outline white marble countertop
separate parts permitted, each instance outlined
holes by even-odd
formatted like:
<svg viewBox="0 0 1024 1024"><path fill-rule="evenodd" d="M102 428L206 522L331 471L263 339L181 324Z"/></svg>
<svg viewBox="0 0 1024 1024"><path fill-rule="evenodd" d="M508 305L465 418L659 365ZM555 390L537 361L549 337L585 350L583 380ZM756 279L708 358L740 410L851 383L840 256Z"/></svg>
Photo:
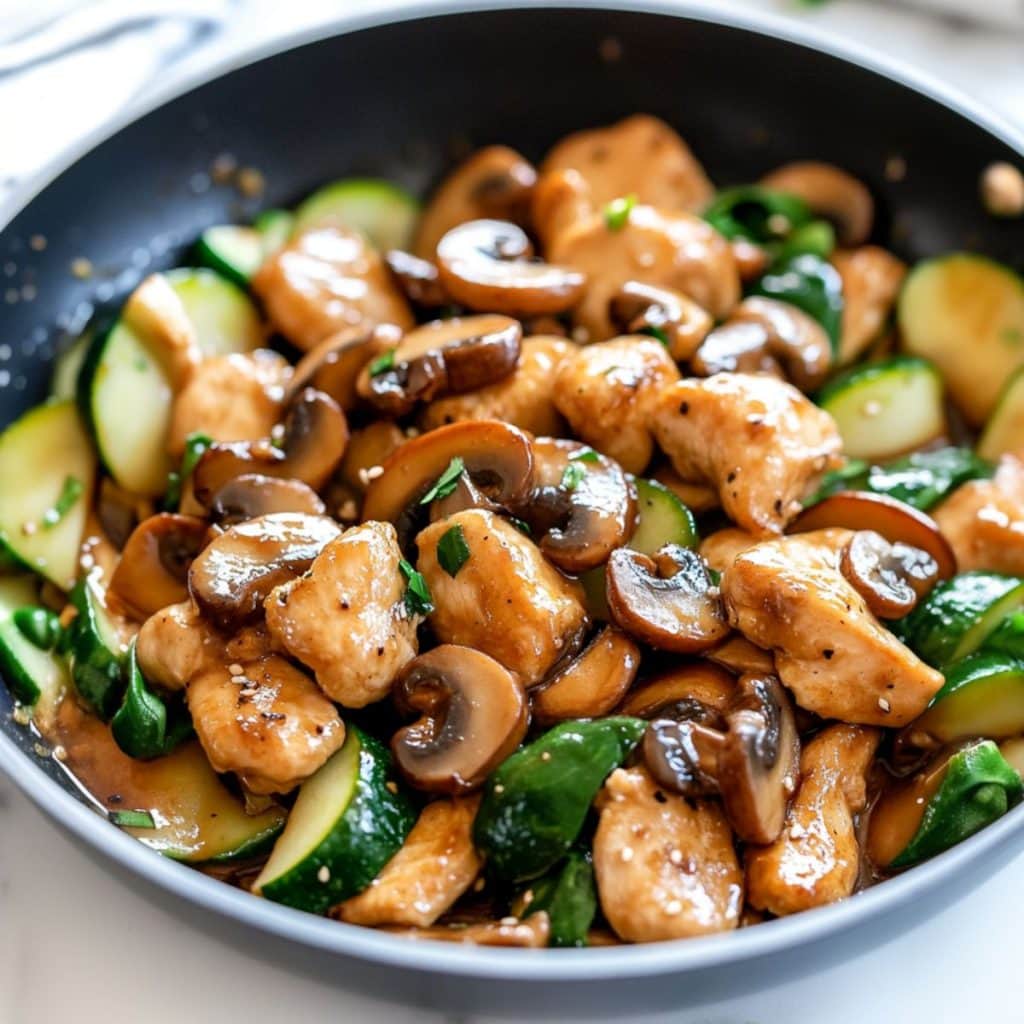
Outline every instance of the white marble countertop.
<svg viewBox="0 0 1024 1024"><path fill-rule="evenodd" d="M147 901L90 861L0 777L0 1024L130 1021L151 1024L278 1023L281 1019L349 1021L372 1019L378 1024L468 1020L375 1002L256 963ZM1019 906L1024 905L1024 852L970 896L883 947L803 981L778 986L759 995L659 1018L677 1024L764 1024L799 1019L841 1024L896 1020L906 1024L962 1019L1024 1020L1019 999ZM883 3L837 0L811 10L772 0L728 0L721 7L753 7L787 13L873 47L883 40L886 54L913 63L999 109L1008 118L1024 124L1024 34L1009 27L984 28ZM68 140L80 117L67 119L67 133L38 112L52 82L42 70L17 85L35 103L36 117L18 119L10 81L0 89L0 178L22 176L51 155L58 139ZM273 0L251 0L233 7L230 30L193 50L181 64L194 67L257 39L331 16L339 6L327 0L285 5ZM88 86L96 92L90 110L112 109L144 84L149 64L140 58L131 87L96 79L94 58L84 54L58 72L66 94ZM41 12L68 6L68 0L0 0L0 27L31 23ZM1018 0L987 0L1013 20L1021 12ZM172 28L150 40L153 47L176 45ZM369 6L374 0L341 0L346 7ZM963 0L963 7L980 5L986 0ZM23 153L17 165L9 154Z"/></svg>

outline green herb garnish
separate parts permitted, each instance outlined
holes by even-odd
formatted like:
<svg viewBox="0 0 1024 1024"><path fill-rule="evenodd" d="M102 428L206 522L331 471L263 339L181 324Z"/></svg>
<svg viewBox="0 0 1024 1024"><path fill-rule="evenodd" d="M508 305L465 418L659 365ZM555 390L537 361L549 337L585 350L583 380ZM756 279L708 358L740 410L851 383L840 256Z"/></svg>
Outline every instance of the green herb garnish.
<svg viewBox="0 0 1024 1024"><path fill-rule="evenodd" d="M405 601L406 607L411 615L428 615L433 609L433 605L431 595L425 579L407 560L401 559L399 563L399 568L407 582Z"/></svg>
<svg viewBox="0 0 1024 1024"><path fill-rule="evenodd" d="M570 462L575 462L598 463L600 457L598 453L591 448L587 448L569 455Z"/></svg>
<svg viewBox="0 0 1024 1024"><path fill-rule="evenodd" d="M155 829L156 825L151 813L146 810L136 810L110 810L108 816L110 821L118 826L125 827L149 829Z"/></svg>
<svg viewBox="0 0 1024 1024"><path fill-rule="evenodd" d="M564 469L560 484L563 489L569 492L575 491L578 486L582 481L586 474L586 470L577 462L569 462Z"/></svg>
<svg viewBox="0 0 1024 1024"><path fill-rule="evenodd" d="M371 377L376 377L394 368L395 360L395 349L391 349L371 361L369 365L368 371Z"/></svg>
<svg viewBox="0 0 1024 1024"><path fill-rule="evenodd" d="M74 506L83 494L84 484L76 477L70 475L65 478L59 495L54 505L44 513L41 519L42 529L47 530L54 528L67 514Z"/></svg>
<svg viewBox="0 0 1024 1024"><path fill-rule="evenodd" d="M464 470L464 463L461 457L456 456L450 462L448 466L438 478L434 484L424 495L420 500L419 505L426 505L437 499L446 497L453 493L460 477Z"/></svg>
<svg viewBox="0 0 1024 1024"><path fill-rule="evenodd" d="M528 523L518 517L510 516L509 521L515 528L528 537L532 537L532 530Z"/></svg>
<svg viewBox="0 0 1024 1024"><path fill-rule="evenodd" d="M470 552L461 526L457 524L447 530L440 538L437 548L437 556L439 564L452 578L456 577L460 569L470 557Z"/></svg>
<svg viewBox="0 0 1024 1024"><path fill-rule="evenodd" d="M628 222L630 214L637 201L636 193L611 200L604 208L604 220L609 231L617 232L623 229Z"/></svg>
<svg viewBox="0 0 1024 1024"><path fill-rule="evenodd" d="M26 639L36 647L42 650L52 650L56 645L61 632L61 627L57 614L51 610L40 606L26 606L16 610L12 617L14 624Z"/></svg>
<svg viewBox="0 0 1024 1024"><path fill-rule="evenodd" d="M640 329L639 333L650 336L656 339L666 348L670 348L670 341L667 333L663 328L656 326L650 325Z"/></svg>
<svg viewBox="0 0 1024 1024"><path fill-rule="evenodd" d="M164 500L164 508L171 510L176 510L180 504L184 484L190 477L200 459L214 442L210 436L199 432L193 432L186 437L184 450L180 469L169 473Z"/></svg>

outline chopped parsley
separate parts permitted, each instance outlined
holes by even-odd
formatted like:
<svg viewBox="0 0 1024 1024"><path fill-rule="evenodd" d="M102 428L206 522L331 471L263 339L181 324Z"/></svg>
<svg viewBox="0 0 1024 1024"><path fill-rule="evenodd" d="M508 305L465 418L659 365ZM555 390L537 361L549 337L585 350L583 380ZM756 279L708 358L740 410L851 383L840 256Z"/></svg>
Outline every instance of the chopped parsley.
<svg viewBox="0 0 1024 1024"><path fill-rule="evenodd" d="M54 505L43 514L41 521L42 529L47 530L51 529L58 525L79 500L83 493L84 487L83 483L76 477L69 475L65 479L58 497Z"/></svg>
<svg viewBox="0 0 1024 1024"><path fill-rule="evenodd" d="M617 232L623 229L628 222L630 214L637 201L637 197L634 193L611 200L604 208L604 220L609 231Z"/></svg>
<svg viewBox="0 0 1024 1024"><path fill-rule="evenodd" d="M114 810L110 811L108 816L110 821L118 826L135 828L154 829L156 825L151 813L146 810Z"/></svg>
<svg viewBox="0 0 1024 1024"><path fill-rule="evenodd" d="M177 509L180 504L184 484L190 477L202 455L207 451L214 442L210 436L200 432L193 432L186 437L184 451L180 468L169 473L163 506L168 509Z"/></svg>
<svg viewBox="0 0 1024 1024"><path fill-rule="evenodd" d="M595 463L599 462L599 456L597 452L591 448L586 448L581 451L575 452L569 456L570 462L578 462Z"/></svg>
<svg viewBox="0 0 1024 1024"><path fill-rule="evenodd" d="M407 582L405 598L405 605L411 615L428 615L433 609L433 605L431 595L425 579L408 561L402 558L399 562L399 568Z"/></svg>
<svg viewBox="0 0 1024 1024"><path fill-rule="evenodd" d="M369 365L368 371L371 377L376 377L394 368L395 360L395 349L391 349L372 360Z"/></svg>
<svg viewBox="0 0 1024 1024"><path fill-rule="evenodd" d="M663 328L656 326L650 325L641 329L639 333L647 335L652 337L659 341L664 347L669 348L670 344L667 332Z"/></svg>
<svg viewBox="0 0 1024 1024"><path fill-rule="evenodd" d="M586 470L577 462L569 462L564 469L560 484L563 489L569 492L574 492L586 475Z"/></svg>
<svg viewBox="0 0 1024 1024"><path fill-rule="evenodd" d="M450 461L448 466L431 487L420 500L419 505L427 505L435 500L449 496L455 489L459 479L465 468L463 458L456 456Z"/></svg>
<svg viewBox="0 0 1024 1024"><path fill-rule="evenodd" d="M456 577L460 569L470 557L470 552L461 526L457 524L447 530L440 538L437 547L437 556L439 564L452 578Z"/></svg>

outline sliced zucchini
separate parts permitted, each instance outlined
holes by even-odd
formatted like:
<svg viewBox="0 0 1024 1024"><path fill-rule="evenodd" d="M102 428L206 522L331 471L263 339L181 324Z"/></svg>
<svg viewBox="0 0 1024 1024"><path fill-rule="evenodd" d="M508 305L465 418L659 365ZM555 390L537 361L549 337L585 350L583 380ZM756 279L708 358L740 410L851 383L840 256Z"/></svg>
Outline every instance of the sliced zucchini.
<svg viewBox="0 0 1024 1024"><path fill-rule="evenodd" d="M351 725L343 747L302 785L283 832L252 889L270 900L318 914L365 889L402 845L416 817L408 798L391 783L391 758L381 743Z"/></svg>
<svg viewBox="0 0 1024 1024"><path fill-rule="evenodd" d="M983 736L1001 740L1024 732L1024 661L1003 654L982 652L975 654L955 664L947 670L945 683L932 700L928 708L914 725L945 742Z"/></svg>
<svg viewBox="0 0 1024 1024"><path fill-rule="evenodd" d="M287 242L293 231L295 220L294 215L286 210L272 209L263 212L257 216L253 223L253 228L261 234L264 256L271 254L281 247Z"/></svg>
<svg viewBox="0 0 1024 1024"><path fill-rule="evenodd" d="M897 315L905 351L930 359L942 374L951 396L972 426L980 427L991 414L1007 380L1024 362L1024 281L1010 269L990 259L972 253L955 253L919 263L906 279L898 303Z"/></svg>
<svg viewBox="0 0 1024 1024"><path fill-rule="evenodd" d="M102 461L115 480L126 490L155 498L163 493L171 463L164 447L170 420L172 388L165 370L148 348L144 340L123 320L119 320L107 331L97 334L89 347L78 381L78 404L90 426Z"/></svg>
<svg viewBox="0 0 1024 1024"><path fill-rule="evenodd" d="M235 284L208 268L179 268L166 272L165 276L180 299L195 329L200 347L207 356L251 351L260 347L265 342L265 332L257 309L244 291Z"/></svg>
<svg viewBox="0 0 1024 1024"><path fill-rule="evenodd" d="M941 670L978 651L1010 616L1024 606L1024 579L979 571L960 574L937 585L924 600L906 617L893 625L894 631L925 661Z"/></svg>
<svg viewBox="0 0 1024 1024"><path fill-rule="evenodd" d="M190 863L226 862L255 856L265 851L284 826L285 812L275 804L255 816L247 813L242 801L231 793L210 766L208 759L197 742L188 742L167 756L143 763L131 760L117 749L104 729L107 741L101 745L108 762L107 773L118 767L120 804L116 807L108 807L112 815L123 815L126 810L137 810L149 815L155 827L121 827L146 845L169 858Z"/></svg>
<svg viewBox="0 0 1024 1024"><path fill-rule="evenodd" d="M379 250L408 249L420 210L420 205L416 199L403 189L385 180L366 178L342 179L322 187L305 200L296 210L294 231L298 233L313 227L332 224L358 230Z"/></svg>
<svg viewBox="0 0 1024 1024"><path fill-rule="evenodd" d="M59 399L75 399L78 375L85 357L92 335L92 331L86 331L58 356L55 362L51 383L51 397Z"/></svg>
<svg viewBox="0 0 1024 1024"><path fill-rule="evenodd" d="M1001 455L1011 453L1024 454L1024 366L1015 372L1006 385L978 443L977 449L978 455L985 459L998 460Z"/></svg>
<svg viewBox="0 0 1024 1024"><path fill-rule="evenodd" d="M262 262L264 254L262 237L255 228L235 225L219 225L205 229L196 244L196 257L203 266L210 268L239 286L245 287Z"/></svg>
<svg viewBox="0 0 1024 1024"><path fill-rule="evenodd" d="M945 435L946 424L942 378L932 364L923 359L898 356L882 362L857 367L829 383L818 396L818 404L834 418L842 437L845 454L854 459L883 459L909 452Z"/></svg>
<svg viewBox="0 0 1024 1024"><path fill-rule="evenodd" d="M80 696L106 721L117 711L123 695L125 686L126 647L122 642L120 634L105 606L105 597L98 572L93 572L81 579L71 591L69 598L78 613L67 630L63 643L70 657L71 677Z"/></svg>
<svg viewBox="0 0 1024 1024"><path fill-rule="evenodd" d="M36 605L38 598L35 582L29 577L9 577L0 579L0 671L15 699L24 705L33 707L33 716L42 722L50 721L67 688L68 674L64 660L52 652L42 649L29 639L14 620L18 610Z"/></svg>
<svg viewBox="0 0 1024 1024"><path fill-rule="evenodd" d="M65 589L71 587L77 571L79 552L96 472L96 458L75 406L72 401L58 400L35 407L9 426L0 437L0 545L19 563Z"/></svg>

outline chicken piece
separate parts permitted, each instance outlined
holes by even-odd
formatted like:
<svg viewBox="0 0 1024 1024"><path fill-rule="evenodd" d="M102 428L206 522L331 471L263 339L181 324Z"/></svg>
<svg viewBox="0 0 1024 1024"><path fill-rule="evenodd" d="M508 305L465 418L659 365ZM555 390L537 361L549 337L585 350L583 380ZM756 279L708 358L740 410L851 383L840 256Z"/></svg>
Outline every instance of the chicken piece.
<svg viewBox="0 0 1024 1024"><path fill-rule="evenodd" d="M961 486L933 512L933 516L954 551L960 571L985 570L1013 575L1024 575L1024 461L1014 456L1003 456L993 479L971 481Z"/></svg>
<svg viewBox="0 0 1024 1024"><path fill-rule="evenodd" d="M556 408L566 417L577 436L619 463L627 472L641 473L650 462L654 446L648 423L648 413L662 387L679 380L679 372L664 346L654 339L641 336L628 336L579 348L560 363L553 381Z"/></svg>
<svg viewBox="0 0 1024 1024"><path fill-rule="evenodd" d="M397 673L417 654L416 618L410 615L405 604L406 581L399 568L401 556L394 527L390 523L368 522L345 531L325 546L304 576L275 588L265 600L266 626L283 649L313 670L322 689L331 699L346 707L359 708L385 698Z"/></svg>
<svg viewBox="0 0 1024 1024"><path fill-rule="evenodd" d="M886 323L894 305L907 270L904 263L885 249L871 244L850 250L841 250L834 253L831 260L841 276L844 305L840 333L839 362L845 365L854 362L879 335Z"/></svg>
<svg viewBox="0 0 1024 1024"><path fill-rule="evenodd" d="M346 730L334 706L305 674L279 655L269 655L256 660L212 667L199 672L186 686L186 698L198 738L213 768L219 772L236 771L244 785L255 793L286 793L314 772L343 744Z"/></svg>
<svg viewBox="0 0 1024 1024"><path fill-rule="evenodd" d="M725 372L703 379L685 379L663 389L653 405L650 421L653 434L683 480L709 483L717 489L724 511L739 527L760 536L782 533L787 523L801 510L801 499L813 490L826 471L839 465L842 441L834 420L791 385L771 377Z"/></svg>
<svg viewBox="0 0 1024 1024"><path fill-rule="evenodd" d="M563 139L552 148L541 166L541 174L573 169L587 181L594 205L601 206L618 197L635 194L640 202L662 207L670 211L700 212L712 198L713 188L703 169L681 137L665 122L648 114L635 114L607 127L576 132Z"/></svg>
<svg viewBox="0 0 1024 1024"><path fill-rule="evenodd" d="M759 647L775 650L776 671L801 707L827 718L862 724L902 727L920 714L943 683L943 675L925 664L878 621L839 569L842 548L852 535L849 530L829 529L761 542L738 555L722 575L721 592L730 624Z"/></svg>
<svg viewBox="0 0 1024 1024"><path fill-rule="evenodd" d="M292 373L291 365L277 352L262 349L251 353L207 357L196 367L188 381L174 399L167 443L169 454L178 457L183 453L188 435L195 432L206 434L215 441L243 441L267 438L282 415L285 387Z"/></svg>
<svg viewBox="0 0 1024 1024"><path fill-rule="evenodd" d="M732 527L727 527L711 534L701 540L698 550L711 569L721 573L731 566L737 556L758 543L758 538L742 530Z"/></svg>
<svg viewBox="0 0 1024 1024"><path fill-rule="evenodd" d="M643 767L615 770L607 780L595 804L601 814L594 839L594 867L602 910L610 925L622 940L641 942L676 939L736 929L743 904L743 876L733 845L732 831L718 801L689 799L661 790Z"/></svg>
<svg viewBox="0 0 1024 1024"><path fill-rule="evenodd" d="M576 350L576 346L558 337L539 335L524 339L518 364L512 375L498 382L471 392L442 398L427 405L421 417L421 428L427 431L446 424L468 420L497 419L511 424L538 436L559 436L565 426L554 404L555 373L562 360Z"/></svg>
<svg viewBox="0 0 1024 1024"><path fill-rule="evenodd" d="M262 301L273 325L300 349L307 351L330 335L345 328L368 328L381 323L392 323L405 330L413 326L413 317L404 296L389 275L380 257L358 232L332 226L307 231L268 258L252 279L253 290Z"/></svg>
<svg viewBox="0 0 1024 1024"><path fill-rule="evenodd" d="M546 252L549 262L572 266L586 273L589 282L585 295L572 314L583 336L579 339L591 342L612 338L617 332L610 318L609 302L628 280L660 286L683 293L717 318L724 318L741 298L739 276L731 245L705 221L690 213L665 211L648 205L635 205L629 212L627 222L615 230L610 229L600 208L587 218L573 220L552 238Z"/></svg>
<svg viewBox="0 0 1024 1024"><path fill-rule="evenodd" d="M483 509L469 509L434 523L418 534L418 569L426 579L436 608L429 618L439 642L470 646L491 656L519 678L526 687L542 681L565 651L578 641L587 622L581 585L561 575L543 556L535 544L504 519ZM455 525L461 527L470 555L454 578L438 563L437 546L441 536Z"/></svg>
<svg viewBox="0 0 1024 1024"><path fill-rule="evenodd" d="M472 842L472 826L480 800L478 795L473 797L437 800L426 805L398 853L390 860L366 890L342 903L331 912L341 921L368 926L384 925L425 927L432 925L469 887L479 875L483 862Z"/></svg>
<svg viewBox="0 0 1024 1024"><path fill-rule="evenodd" d="M205 665L212 652L215 657L220 646L190 599L162 609L151 616L143 624L136 640L136 656L139 667L146 680L169 691L181 690Z"/></svg>
<svg viewBox="0 0 1024 1024"><path fill-rule="evenodd" d="M881 736L880 731L853 725L833 725L820 732L804 748L800 762L801 781L781 834L771 845L746 848L747 900L751 906L780 916L835 902L852 894L858 877L859 852L854 819L866 806L866 777Z"/></svg>
<svg viewBox="0 0 1024 1024"><path fill-rule="evenodd" d="M182 301L164 274L154 273L141 282L128 298L122 311L122 317L159 361L175 391L183 387L204 357L195 328Z"/></svg>

